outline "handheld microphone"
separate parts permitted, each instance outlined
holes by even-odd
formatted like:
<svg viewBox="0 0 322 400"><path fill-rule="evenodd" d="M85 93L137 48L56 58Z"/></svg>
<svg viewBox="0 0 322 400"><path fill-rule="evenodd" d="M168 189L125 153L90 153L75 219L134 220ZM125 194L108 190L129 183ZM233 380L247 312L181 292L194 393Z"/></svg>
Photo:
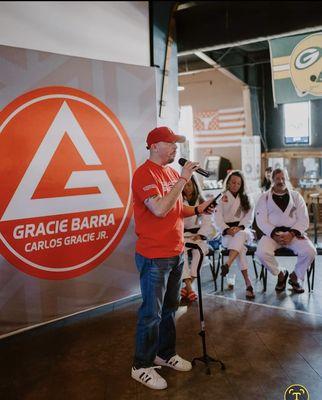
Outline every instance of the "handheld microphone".
<svg viewBox="0 0 322 400"><path fill-rule="evenodd" d="M194 171L200 174L205 177L209 177L210 176L210 172L207 171L201 168L199 168ZM178 161L178 163L182 166L184 166L187 161L186 159L182 158L181 157Z"/></svg>

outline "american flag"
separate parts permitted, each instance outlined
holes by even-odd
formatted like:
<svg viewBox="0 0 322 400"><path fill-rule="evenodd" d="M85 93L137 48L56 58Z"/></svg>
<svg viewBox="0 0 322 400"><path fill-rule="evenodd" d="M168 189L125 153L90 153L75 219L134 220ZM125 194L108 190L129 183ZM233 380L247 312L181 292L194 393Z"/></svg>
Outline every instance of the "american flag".
<svg viewBox="0 0 322 400"><path fill-rule="evenodd" d="M196 148L202 148L215 146L218 147L233 147L240 146L242 137L245 133L246 129L244 107L238 107L236 108L230 108L206 111L199 112L194 115L194 144Z"/></svg>

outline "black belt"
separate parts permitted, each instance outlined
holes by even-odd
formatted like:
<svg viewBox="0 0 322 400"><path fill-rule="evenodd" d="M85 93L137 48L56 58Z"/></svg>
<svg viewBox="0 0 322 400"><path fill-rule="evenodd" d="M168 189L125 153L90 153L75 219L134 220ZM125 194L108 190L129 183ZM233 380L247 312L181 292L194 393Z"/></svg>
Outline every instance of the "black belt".
<svg viewBox="0 0 322 400"><path fill-rule="evenodd" d="M228 225L230 227L238 227L240 222L241 221L238 221L234 222L227 222L226 225Z"/></svg>
<svg viewBox="0 0 322 400"><path fill-rule="evenodd" d="M185 228L184 230L185 234L187 232L195 234L198 233L198 232L200 228L195 228L187 229Z"/></svg>
<svg viewBox="0 0 322 400"><path fill-rule="evenodd" d="M277 231L284 232L288 232L292 229L290 227L280 226L279 227L275 227L274 229L275 233Z"/></svg>

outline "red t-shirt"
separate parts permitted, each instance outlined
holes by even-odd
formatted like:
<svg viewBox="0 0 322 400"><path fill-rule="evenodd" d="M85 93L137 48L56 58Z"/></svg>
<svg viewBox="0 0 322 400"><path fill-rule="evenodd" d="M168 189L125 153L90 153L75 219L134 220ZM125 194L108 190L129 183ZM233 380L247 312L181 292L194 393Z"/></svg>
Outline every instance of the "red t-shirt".
<svg viewBox="0 0 322 400"><path fill-rule="evenodd" d="M134 207L134 214L137 238L136 251L145 257L150 258L165 258L179 255L183 250L183 220L182 215L183 207L182 196L179 197L174 206L164 218L156 217L146 206L144 202L147 198L156 195L164 196L169 193L178 180L180 176L177 171L168 166L161 166L149 160L148 160L136 170L133 177L132 184Z"/></svg>

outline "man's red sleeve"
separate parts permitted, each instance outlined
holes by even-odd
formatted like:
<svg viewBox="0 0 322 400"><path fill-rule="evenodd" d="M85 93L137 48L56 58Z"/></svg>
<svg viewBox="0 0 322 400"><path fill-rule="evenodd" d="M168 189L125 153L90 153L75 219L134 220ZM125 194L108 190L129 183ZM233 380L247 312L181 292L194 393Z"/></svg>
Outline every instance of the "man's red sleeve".
<svg viewBox="0 0 322 400"><path fill-rule="evenodd" d="M161 194L157 185L152 175L146 174L138 173L134 175L132 182L132 189L134 194L138 197L141 202L143 202L148 198L152 196L158 195L162 195Z"/></svg>

